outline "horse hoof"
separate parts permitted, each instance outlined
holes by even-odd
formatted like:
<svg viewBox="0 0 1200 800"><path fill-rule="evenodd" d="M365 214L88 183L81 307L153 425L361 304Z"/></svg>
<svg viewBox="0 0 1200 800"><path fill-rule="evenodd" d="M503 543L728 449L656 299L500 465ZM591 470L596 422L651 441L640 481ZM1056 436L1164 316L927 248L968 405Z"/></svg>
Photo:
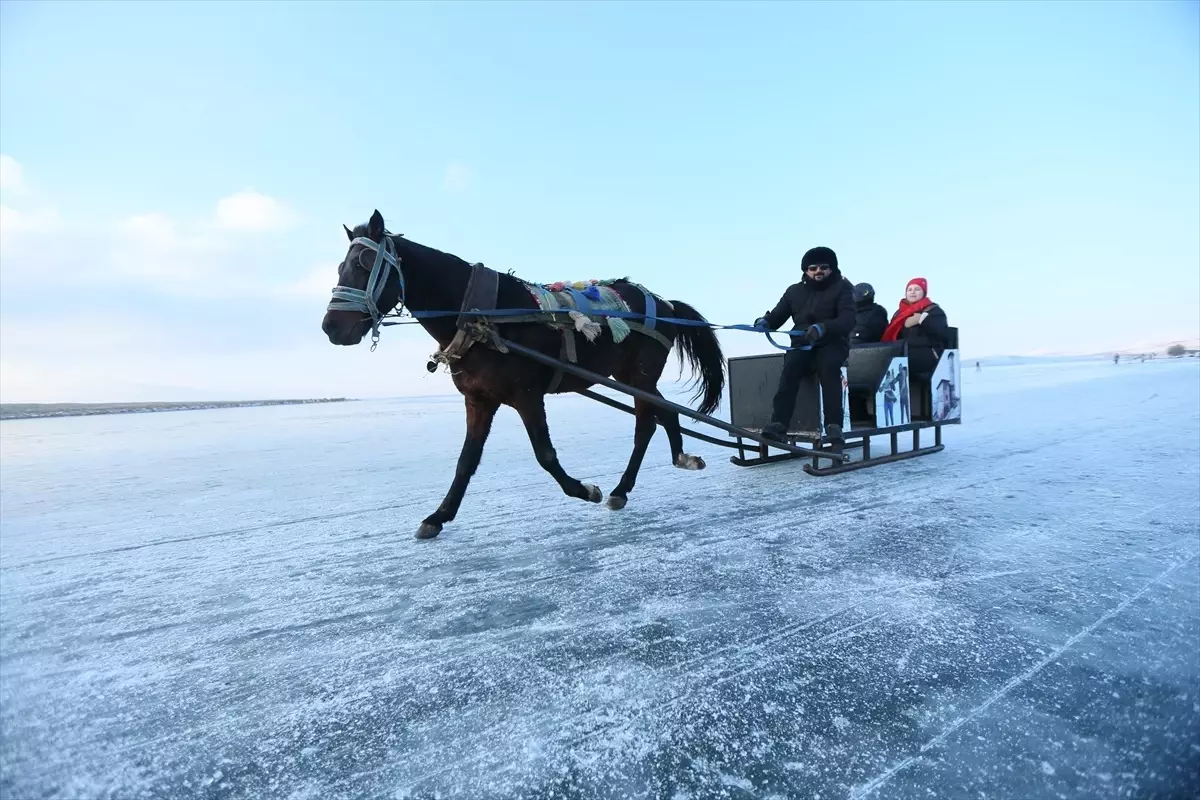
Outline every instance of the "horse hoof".
<svg viewBox="0 0 1200 800"><path fill-rule="evenodd" d="M416 535L416 539L431 539L435 537L440 533L442 528L441 524L437 524L425 522L420 525Z"/></svg>
<svg viewBox="0 0 1200 800"><path fill-rule="evenodd" d="M695 471L704 469L707 465L700 456L681 454L675 461L675 466L682 469Z"/></svg>
<svg viewBox="0 0 1200 800"><path fill-rule="evenodd" d="M582 484L584 488L587 492L589 496L585 499L589 502L598 503L603 499L602 491L597 486L590 484Z"/></svg>
<svg viewBox="0 0 1200 800"><path fill-rule="evenodd" d="M610 495L607 500L606 507L612 510L619 510L625 507L627 503L627 498L615 495Z"/></svg>

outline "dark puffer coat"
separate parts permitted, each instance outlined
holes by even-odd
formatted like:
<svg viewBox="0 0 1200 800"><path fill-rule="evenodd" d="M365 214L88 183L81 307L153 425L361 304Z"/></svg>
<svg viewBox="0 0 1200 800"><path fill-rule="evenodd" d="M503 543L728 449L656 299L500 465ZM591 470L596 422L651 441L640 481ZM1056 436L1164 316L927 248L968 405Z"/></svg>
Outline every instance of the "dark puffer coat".
<svg viewBox="0 0 1200 800"><path fill-rule="evenodd" d="M807 273L801 281L788 287L775 307L763 317L769 330L777 330L790 316L796 329L805 329L815 325L821 325L823 335L814 346L820 346L834 340L848 346L848 341L856 321L853 293L853 284L835 268L821 281L813 281Z"/></svg>
<svg viewBox="0 0 1200 800"><path fill-rule="evenodd" d="M885 308L872 300L856 302L856 323L851 336L851 344L879 343L889 323L888 315Z"/></svg>
<svg viewBox="0 0 1200 800"><path fill-rule="evenodd" d="M950 339L948 320L946 314L940 306L934 304L924 311L928 315L923 323L915 326L901 328L898 338L907 342L910 350L915 347L932 348L939 354L946 349Z"/></svg>

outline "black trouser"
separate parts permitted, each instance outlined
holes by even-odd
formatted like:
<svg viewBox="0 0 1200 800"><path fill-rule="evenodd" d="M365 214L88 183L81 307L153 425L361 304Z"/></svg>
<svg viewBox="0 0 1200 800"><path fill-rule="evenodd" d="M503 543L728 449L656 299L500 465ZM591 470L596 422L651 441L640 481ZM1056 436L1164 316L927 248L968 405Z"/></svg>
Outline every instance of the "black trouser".
<svg viewBox="0 0 1200 800"><path fill-rule="evenodd" d="M810 350L792 350L786 353L778 390L774 398L772 421L787 426L791 420L801 379L806 375L815 371L822 391L825 424L841 425L843 420L841 369L848 357L848 346L838 341L824 342Z"/></svg>

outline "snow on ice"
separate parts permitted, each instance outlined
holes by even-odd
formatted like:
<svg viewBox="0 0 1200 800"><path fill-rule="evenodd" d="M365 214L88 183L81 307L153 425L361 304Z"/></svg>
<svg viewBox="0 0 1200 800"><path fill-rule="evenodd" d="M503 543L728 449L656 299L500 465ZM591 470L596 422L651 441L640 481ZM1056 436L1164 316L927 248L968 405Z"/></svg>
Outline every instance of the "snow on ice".
<svg viewBox="0 0 1200 800"><path fill-rule="evenodd" d="M503 410L459 517L433 542L411 537L448 488L464 430L460 399L444 398L11 421L0 427L0 796L25 798L674 797L1159 797L1200 785L1200 604L1200 364L1193 360L1015 366L964 372L964 426L947 430L945 453L832 478L809 478L797 463L739 470L715 447L685 440L710 466L700 473L673 469L660 431L627 508L617 513L565 497L537 465L516 414ZM577 397L550 400L551 431L566 470L607 490L617 482L632 441L632 418Z"/></svg>

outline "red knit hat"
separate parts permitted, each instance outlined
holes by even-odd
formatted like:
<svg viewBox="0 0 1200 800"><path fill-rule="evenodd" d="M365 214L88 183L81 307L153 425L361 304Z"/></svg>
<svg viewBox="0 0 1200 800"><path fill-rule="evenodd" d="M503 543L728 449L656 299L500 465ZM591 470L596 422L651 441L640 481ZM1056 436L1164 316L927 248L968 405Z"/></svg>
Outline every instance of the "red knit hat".
<svg viewBox="0 0 1200 800"><path fill-rule="evenodd" d="M928 287L927 280L921 277L917 277L910 280L906 286L905 292L907 292L907 287L915 284L921 287L923 292L923 296L928 296Z"/></svg>

